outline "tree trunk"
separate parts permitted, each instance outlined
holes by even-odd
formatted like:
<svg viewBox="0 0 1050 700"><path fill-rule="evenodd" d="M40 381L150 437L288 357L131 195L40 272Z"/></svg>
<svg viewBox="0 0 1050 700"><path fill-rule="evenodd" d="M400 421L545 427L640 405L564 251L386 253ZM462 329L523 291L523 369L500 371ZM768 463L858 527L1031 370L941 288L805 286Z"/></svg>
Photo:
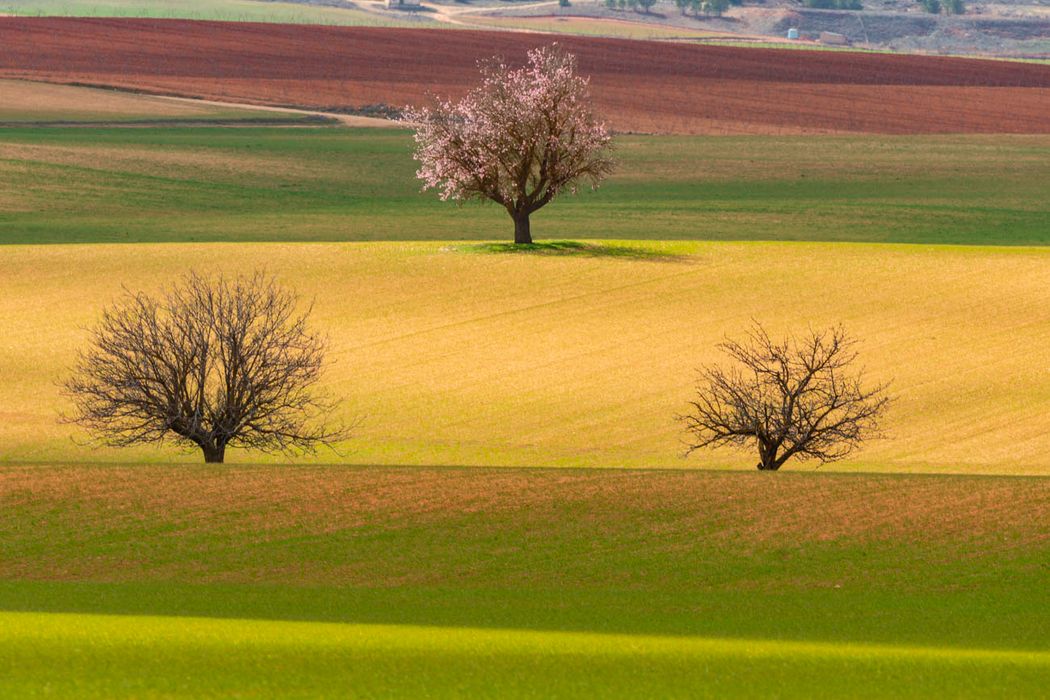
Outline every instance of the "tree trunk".
<svg viewBox="0 0 1050 700"><path fill-rule="evenodd" d="M223 463L224 461L225 444L202 445L202 449L206 463Z"/></svg>
<svg viewBox="0 0 1050 700"><path fill-rule="evenodd" d="M777 471L784 461L776 458L777 448L768 448L760 445L759 450L760 456L760 460L757 465L757 469L763 471Z"/></svg>
<svg viewBox="0 0 1050 700"><path fill-rule="evenodd" d="M531 235L529 214L522 214L514 217L515 231L515 244L532 244L533 241Z"/></svg>

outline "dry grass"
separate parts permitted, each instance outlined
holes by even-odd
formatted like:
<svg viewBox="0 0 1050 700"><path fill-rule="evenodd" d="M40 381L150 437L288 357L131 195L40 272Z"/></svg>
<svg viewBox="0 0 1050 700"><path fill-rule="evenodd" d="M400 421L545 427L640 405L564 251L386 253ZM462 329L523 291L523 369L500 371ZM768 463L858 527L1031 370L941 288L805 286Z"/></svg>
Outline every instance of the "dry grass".
<svg viewBox="0 0 1050 700"><path fill-rule="evenodd" d="M873 380L893 380L897 400L887 421L888 439L871 444L843 469L864 470L1048 474L1050 438L1044 428L1050 397L1050 252L1040 249L743 243L648 244L653 251L681 256L677 262L613 256L547 256L465 253L461 245L387 244L7 246L0 251L0 316L6 320L0 351L4 422L0 422L0 460L167 460L178 454L167 450L93 451L72 442L73 430L55 421L66 405L57 386L102 307L118 296L122 287L152 289L188 269L238 271L264 266L317 302L314 322L331 335L332 349L326 388L346 398L346 416L365 416L357 436L340 455L324 453L316 459L366 464L752 467L752 454L714 451L683 462L675 414L685 409L696 365L718 359L714 344L759 318L776 330L842 322L862 341L861 352ZM233 453L236 460L260 458Z"/></svg>
<svg viewBox="0 0 1050 700"><path fill-rule="evenodd" d="M256 116L249 112L230 107L171 100L158 97L91 88L16 80L0 80L0 122L77 121L182 120L230 118Z"/></svg>
<svg viewBox="0 0 1050 700"><path fill-rule="evenodd" d="M171 468L159 466L103 467L99 466L27 467L0 468L0 508L24 518L35 512L48 519L48 529L71 532L72 541L36 554L0 560L0 578L46 580L131 580L162 577L178 580L386 585L453 582L424 566L409 573L390 552L388 579L335 550L331 560L312 562L277 555L262 565L228 559L240 540L259 552L295 541L323 542L315 538L375 537L378 532L457 532L477 516L495 528L519 529L533 537L564 536L559 527L575 533L600 532L629 550L640 540L652 556L684 557L698 545L742 553L829 543L852 547L920 547L936 557L943 547L954 556L1001 557L1047 544L1050 493L1041 479L857 476L847 478L703 472L443 469L369 469L318 467ZM78 553L77 541L125 541L124 532L139 546ZM509 537L504 545L489 542L493 555L516 551L521 544ZM216 540L227 543L215 551Z"/></svg>
<svg viewBox="0 0 1050 700"><path fill-rule="evenodd" d="M946 540L1000 541L989 546L1002 547L1004 537L1019 532L1032 544L1050 539L1050 491L1041 479L982 478L977 480L859 475L843 478L786 477L702 471L367 468L320 466L231 466L223 469L78 465L54 467L14 465L0 468L0 490L5 508L36 507L43 503L79 503L79 509L97 512L99 523L178 521L182 526L209 528L209 520L237 518L263 541L268 533L294 529L307 536L366 526L401 527L409 523L431 525L453 516L533 513L536 518L557 508L588 509L602 516L647 511L675 512L678 518L661 520L659 532L705 532L705 523L716 522L720 529L705 536L719 540L759 544L787 541L797 544L844 539L919 543Z"/></svg>
<svg viewBox="0 0 1050 700"><path fill-rule="evenodd" d="M324 167L304 162L300 158L232 152L228 149L142 146L133 147L126 143L96 144L88 142L52 144L9 143L0 143L0 172L9 171L12 178L18 176L15 170L25 168L21 161L86 169L102 169L132 174L195 181L203 177L219 182L242 182L247 172L279 173L289 178L316 180L323 180L327 174ZM55 183L60 187L66 183Z"/></svg>

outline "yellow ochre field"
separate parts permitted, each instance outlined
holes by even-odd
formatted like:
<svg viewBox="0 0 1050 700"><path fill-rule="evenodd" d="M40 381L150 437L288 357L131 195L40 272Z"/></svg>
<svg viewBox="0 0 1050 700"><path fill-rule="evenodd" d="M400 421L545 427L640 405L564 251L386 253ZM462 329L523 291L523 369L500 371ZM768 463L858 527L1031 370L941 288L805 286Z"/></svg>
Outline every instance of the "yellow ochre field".
<svg viewBox="0 0 1050 700"><path fill-rule="evenodd" d="M799 243L621 242L526 254L470 243L176 244L9 246L0 251L1 374L6 392L0 407L0 462L200 460L198 454L153 448L86 450L76 443L87 437L56 419L68 406L59 385L100 311L126 288L153 290L189 270L235 273L263 267L316 303L312 322L331 337L330 360L324 388L345 398L346 419L361 419L354 440L304 461L374 464L753 468L755 455L722 450L683 459L676 414L686 410L697 366L719 358L715 344L759 319L774 332L842 322L861 342L860 351L871 381L893 381L886 439L870 443L855 459L824 468L841 470L1050 475L1050 349L1050 249ZM288 461L234 449L231 462ZM815 462L786 467L812 470Z"/></svg>

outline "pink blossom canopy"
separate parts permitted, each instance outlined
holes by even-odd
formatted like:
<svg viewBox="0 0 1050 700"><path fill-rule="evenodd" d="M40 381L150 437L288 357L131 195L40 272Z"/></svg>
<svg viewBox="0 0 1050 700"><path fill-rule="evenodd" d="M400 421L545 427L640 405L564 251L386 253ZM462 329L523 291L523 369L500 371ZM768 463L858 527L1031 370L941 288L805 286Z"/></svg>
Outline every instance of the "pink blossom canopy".
<svg viewBox="0 0 1050 700"><path fill-rule="evenodd" d="M550 202L562 189L576 192L581 181L595 187L613 168L609 157L610 137L605 125L593 113L587 91L588 80L577 75L575 57L554 45L529 51L527 66L514 69L498 59L481 66L483 82L458 102L440 101L430 108L408 109L404 120L415 125L416 159L421 165L416 175L424 182L424 189L437 188L443 200L491 199L504 206L516 221Z"/></svg>

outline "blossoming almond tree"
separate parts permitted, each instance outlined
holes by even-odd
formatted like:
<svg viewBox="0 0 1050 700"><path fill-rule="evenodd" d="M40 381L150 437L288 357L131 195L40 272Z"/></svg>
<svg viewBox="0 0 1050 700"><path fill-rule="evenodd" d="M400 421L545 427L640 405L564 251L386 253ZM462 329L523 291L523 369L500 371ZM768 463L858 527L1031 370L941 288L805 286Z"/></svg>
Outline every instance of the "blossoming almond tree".
<svg viewBox="0 0 1050 700"><path fill-rule="evenodd" d="M496 58L481 65L483 83L458 102L439 102L431 108L407 109L403 120L415 125L417 149L414 158L422 164L416 175L424 182L424 189L439 188L442 200L490 199L503 206L514 220L516 244L532 244L529 216L565 190L575 193L584 181L594 188L612 169L609 133L592 110L587 89L588 80L576 74L576 59L555 45L529 51L527 65L515 70Z"/></svg>

